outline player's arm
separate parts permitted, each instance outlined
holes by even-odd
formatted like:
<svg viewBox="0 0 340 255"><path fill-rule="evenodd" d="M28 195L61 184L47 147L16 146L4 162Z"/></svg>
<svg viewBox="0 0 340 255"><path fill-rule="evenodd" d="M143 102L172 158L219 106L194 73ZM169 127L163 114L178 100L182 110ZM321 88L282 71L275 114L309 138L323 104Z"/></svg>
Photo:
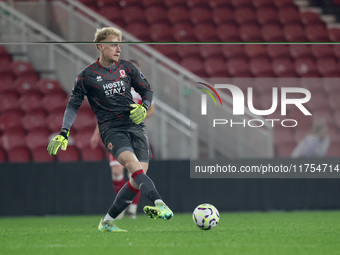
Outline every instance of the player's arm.
<svg viewBox="0 0 340 255"><path fill-rule="evenodd" d="M83 82L84 79L80 76L79 76L76 81L64 114L61 132L51 140L47 148L48 153L52 156L57 155L60 149L66 150L68 143L68 139L71 127L73 124L76 118L78 110L84 99L86 92Z"/></svg>
<svg viewBox="0 0 340 255"><path fill-rule="evenodd" d="M130 111L130 117L134 123L139 124L143 122L152 103L153 93L150 85L146 79L143 75L140 70L138 70L134 65L130 67L131 71L133 77L131 85L132 85L137 93L139 93L142 99L142 103L141 105L135 104L133 104L130 106L134 108Z"/></svg>

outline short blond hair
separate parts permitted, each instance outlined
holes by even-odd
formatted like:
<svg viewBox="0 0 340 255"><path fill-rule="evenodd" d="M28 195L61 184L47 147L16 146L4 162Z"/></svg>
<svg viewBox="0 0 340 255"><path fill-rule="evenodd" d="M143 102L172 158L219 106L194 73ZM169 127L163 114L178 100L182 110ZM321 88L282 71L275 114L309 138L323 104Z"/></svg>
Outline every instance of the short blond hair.
<svg viewBox="0 0 340 255"><path fill-rule="evenodd" d="M122 34L120 30L113 27L103 27L105 28L97 29L96 31L94 39L94 42L98 43L103 41L109 37L110 36L115 36L119 38L119 41L122 41Z"/></svg>

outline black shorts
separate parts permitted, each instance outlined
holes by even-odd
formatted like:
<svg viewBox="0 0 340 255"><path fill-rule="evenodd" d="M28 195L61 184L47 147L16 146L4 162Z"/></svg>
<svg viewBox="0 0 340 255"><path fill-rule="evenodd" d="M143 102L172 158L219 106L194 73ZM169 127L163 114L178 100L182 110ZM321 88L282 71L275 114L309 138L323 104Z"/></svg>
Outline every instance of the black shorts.
<svg viewBox="0 0 340 255"><path fill-rule="evenodd" d="M103 141L108 151L117 159L120 154L124 151L130 151L134 153L140 162L149 162L150 157L151 155L149 143L145 126L137 125L139 126L116 127L108 129L101 133Z"/></svg>

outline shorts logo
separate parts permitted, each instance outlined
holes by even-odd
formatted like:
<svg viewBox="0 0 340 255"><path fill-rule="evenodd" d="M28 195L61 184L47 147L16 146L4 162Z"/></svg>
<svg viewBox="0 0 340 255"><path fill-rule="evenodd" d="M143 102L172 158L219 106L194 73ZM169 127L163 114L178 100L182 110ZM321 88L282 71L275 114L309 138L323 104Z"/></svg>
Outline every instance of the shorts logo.
<svg viewBox="0 0 340 255"><path fill-rule="evenodd" d="M120 77L123 78L127 77L126 72L125 74L125 70L119 70L120 74Z"/></svg>
<svg viewBox="0 0 340 255"><path fill-rule="evenodd" d="M108 150L111 151L112 151L113 147L114 147L111 142L110 142L107 147L108 147Z"/></svg>

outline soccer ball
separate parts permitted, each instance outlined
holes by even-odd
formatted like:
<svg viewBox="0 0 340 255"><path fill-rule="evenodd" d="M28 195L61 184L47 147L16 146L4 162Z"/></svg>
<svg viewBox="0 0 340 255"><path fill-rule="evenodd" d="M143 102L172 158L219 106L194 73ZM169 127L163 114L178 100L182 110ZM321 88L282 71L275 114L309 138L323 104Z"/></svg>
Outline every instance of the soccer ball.
<svg viewBox="0 0 340 255"><path fill-rule="evenodd" d="M217 225L219 221L219 213L218 211L213 205L205 203L200 205L196 207L193 213L193 220L198 227L203 230L209 230L217 226Z"/></svg>

